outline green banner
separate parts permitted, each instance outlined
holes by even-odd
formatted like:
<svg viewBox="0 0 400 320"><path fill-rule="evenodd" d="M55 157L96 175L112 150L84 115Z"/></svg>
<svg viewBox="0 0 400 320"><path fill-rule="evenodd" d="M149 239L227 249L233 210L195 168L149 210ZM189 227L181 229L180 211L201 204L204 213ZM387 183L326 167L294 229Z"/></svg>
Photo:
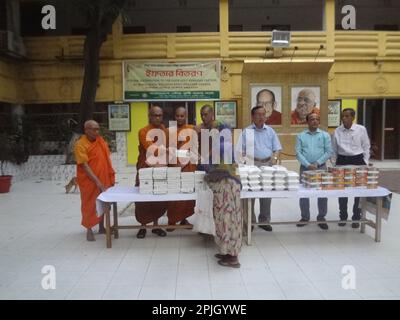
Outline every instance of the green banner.
<svg viewBox="0 0 400 320"><path fill-rule="evenodd" d="M220 97L220 65L219 61L170 63L156 62L152 63L142 62L124 61L123 66L124 75L123 82L123 95L125 101L176 100L218 100Z"/></svg>

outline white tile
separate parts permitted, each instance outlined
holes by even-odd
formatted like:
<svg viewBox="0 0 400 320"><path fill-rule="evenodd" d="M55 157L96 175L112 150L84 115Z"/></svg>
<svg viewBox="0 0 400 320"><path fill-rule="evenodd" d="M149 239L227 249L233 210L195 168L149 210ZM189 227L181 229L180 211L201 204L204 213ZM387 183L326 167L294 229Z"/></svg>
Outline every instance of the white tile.
<svg viewBox="0 0 400 320"><path fill-rule="evenodd" d="M253 285L257 284L261 285L264 283L275 283L276 281L271 271L266 267L260 268L261 267L254 268L250 268L242 267L241 266L240 271L243 281L246 285Z"/></svg>
<svg viewBox="0 0 400 320"><path fill-rule="evenodd" d="M145 279L143 285L146 286L155 286L155 285L171 287L171 286L175 287L176 286L177 276L177 269L157 268L159 269L149 269L147 273L146 274Z"/></svg>
<svg viewBox="0 0 400 320"><path fill-rule="evenodd" d="M67 299L72 300L97 300L101 299L105 291L106 291L107 285L76 285L72 290L67 297Z"/></svg>
<svg viewBox="0 0 400 320"><path fill-rule="evenodd" d="M195 286L203 284L208 284L209 282L209 273L207 269L201 269L187 269L179 270L177 277L177 284L179 285L190 284Z"/></svg>
<svg viewBox="0 0 400 320"><path fill-rule="evenodd" d="M286 298L290 300L315 300L324 299L321 295L311 284L307 283L279 283L283 291Z"/></svg>
<svg viewBox="0 0 400 320"><path fill-rule="evenodd" d="M179 300L208 300L212 299L211 291L211 287L208 283L198 284L195 285L182 283L183 284L178 284L176 288L176 299Z"/></svg>
<svg viewBox="0 0 400 320"><path fill-rule="evenodd" d="M340 299L348 300L346 299L353 300L360 300L361 296L353 289L346 289L342 288L342 284L341 281L317 281L312 283L317 290L325 299L332 300L342 300Z"/></svg>
<svg viewBox="0 0 400 320"><path fill-rule="evenodd" d="M122 285L112 284L107 289L104 293L104 294L102 298L104 300L136 300L138 299L141 288L141 286L126 285Z"/></svg>
<svg viewBox="0 0 400 320"><path fill-rule="evenodd" d="M220 284L212 283L211 287L212 299L217 300L221 299L222 300L242 300L249 299L249 295L248 294L245 286L244 285L234 284Z"/></svg>
<svg viewBox="0 0 400 320"><path fill-rule="evenodd" d="M121 285L121 286L125 285L140 286L143 284L146 274L145 270L141 271L117 271L113 276L111 281L111 285L115 285L116 286Z"/></svg>
<svg viewBox="0 0 400 320"><path fill-rule="evenodd" d="M252 284L246 285L246 286L248 293L249 299L256 300L280 300L285 299L285 297L281 288L275 283L265 283L261 285L262 286Z"/></svg>
<svg viewBox="0 0 400 320"><path fill-rule="evenodd" d="M141 290L139 294L139 300L171 300L175 299L175 293L176 289L175 286L153 285L146 285L141 288Z"/></svg>

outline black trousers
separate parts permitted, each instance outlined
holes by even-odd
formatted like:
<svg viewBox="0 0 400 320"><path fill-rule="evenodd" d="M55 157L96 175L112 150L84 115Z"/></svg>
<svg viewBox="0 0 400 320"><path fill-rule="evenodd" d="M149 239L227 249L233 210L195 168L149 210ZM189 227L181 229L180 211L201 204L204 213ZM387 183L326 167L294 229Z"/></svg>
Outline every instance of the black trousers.
<svg viewBox="0 0 400 320"><path fill-rule="evenodd" d="M348 156L338 155L336 162L336 165L366 165L363 158L363 154L359 154L359 155L352 156ZM348 205L348 198L346 197L340 197L339 200L340 220L347 220L348 218L348 213L347 209ZM360 220L361 216L361 208L359 208L359 203L360 199L359 197L355 197L354 199L353 212L352 220Z"/></svg>

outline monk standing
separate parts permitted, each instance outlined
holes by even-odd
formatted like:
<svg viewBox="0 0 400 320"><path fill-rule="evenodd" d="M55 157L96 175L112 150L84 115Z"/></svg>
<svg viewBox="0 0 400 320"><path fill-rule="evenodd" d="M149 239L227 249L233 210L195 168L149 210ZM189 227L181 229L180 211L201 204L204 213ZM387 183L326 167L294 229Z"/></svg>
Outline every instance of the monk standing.
<svg viewBox="0 0 400 320"><path fill-rule="evenodd" d="M96 211L96 200L99 194L115 184L115 173L112 167L110 156L110 152L106 142L99 134L100 128L98 123L93 120L87 120L84 125L84 133L76 143L74 149L75 157L77 164L77 182L80 188L81 200L82 224L87 230L87 241L96 241L92 229L95 225L99 224L99 233L104 233L105 230L102 217L97 216Z"/></svg>
<svg viewBox="0 0 400 320"><path fill-rule="evenodd" d="M178 107L175 111L175 119L177 123L177 127L169 127L169 137L176 137L177 141L177 150L183 150L196 149L193 151L197 152L197 135L194 129L194 125L186 124L187 120L187 110L183 107ZM179 220L181 225L190 225L186 218L194 214L195 201L173 201L168 203L168 225L175 225ZM190 156L184 158L184 161L180 162L178 156L177 164L170 164L170 166L180 166L183 173L184 172L193 172L197 169L197 164L190 160ZM180 142L180 135L185 139ZM172 231L175 229L167 229L167 231Z"/></svg>
<svg viewBox="0 0 400 320"><path fill-rule="evenodd" d="M163 110L158 106L152 106L149 111L149 125L139 130L139 154L137 164L136 186L139 186L139 169L149 167L166 166L167 162L163 163L152 161L147 157L148 149L158 144L158 146L154 153L154 156L158 156L162 152L166 153L167 139L167 130L163 124ZM158 220L165 212L167 208L167 202L135 202L135 212L136 220L144 226L152 221L155 226L158 225ZM155 228L151 231L161 237L166 236L166 232L160 228ZM146 229L142 227L137 234L137 238L144 238L146 234ZM158 135L153 136L152 132L154 132ZM163 133L164 135L160 137L159 133ZM159 141L159 139L163 139L165 141Z"/></svg>

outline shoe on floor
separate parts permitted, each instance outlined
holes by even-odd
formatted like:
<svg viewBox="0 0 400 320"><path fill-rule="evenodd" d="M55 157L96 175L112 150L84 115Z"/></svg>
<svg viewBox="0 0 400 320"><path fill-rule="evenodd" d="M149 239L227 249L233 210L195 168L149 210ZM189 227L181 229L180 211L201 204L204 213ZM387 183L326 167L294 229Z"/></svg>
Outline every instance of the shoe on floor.
<svg viewBox="0 0 400 320"><path fill-rule="evenodd" d="M222 259L224 260L219 260L218 263L219 265L229 267L236 268L240 268L240 263L238 261L234 261L228 260Z"/></svg>
<svg viewBox="0 0 400 320"><path fill-rule="evenodd" d="M329 229L328 224L324 223L318 223L318 226L323 230L328 230Z"/></svg>
<svg viewBox="0 0 400 320"><path fill-rule="evenodd" d="M258 226L262 229L264 229L266 231L272 232L271 231L273 230L271 225L262 225Z"/></svg>
<svg viewBox="0 0 400 320"><path fill-rule="evenodd" d="M360 223L354 222L353 222L351 226L353 228L359 228L360 227Z"/></svg>
<svg viewBox="0 0 400 320"><path fill-rule="evenodd" d="M137 234L136 237L139 239L145 238L147 231L146 229L140 229Z"/></svg>
<svg viewBox="0 0 400 320"><path fill-rule="evenodd" d="M152 229L152 233L156 234L161 237L164 237L168 234L165 231L159 228L155 228L157 229Z"/></svg>
<svg viewBox="0 0 400 320"><path fill-rule="evenodd" d="M302 227L306 225L306 223L301 223L304 222L308 222L308 220L301 218L303 219L300 219L298 224L295 225L298 227Z"/></svg>
<svg viewBox="0 0 400 320"><path fill-rule="evenodd" d="M229 257L231 257L227 254L225 255L217 253L218 254L213 255L218 259L225 259Z"/></svg>
<svg viewBox="0 0 400 320"><path fill-rule="evenodd" d="M346 225L346 222L341 222L337 224L339 225L338 226L342 227Z"/></svg>

